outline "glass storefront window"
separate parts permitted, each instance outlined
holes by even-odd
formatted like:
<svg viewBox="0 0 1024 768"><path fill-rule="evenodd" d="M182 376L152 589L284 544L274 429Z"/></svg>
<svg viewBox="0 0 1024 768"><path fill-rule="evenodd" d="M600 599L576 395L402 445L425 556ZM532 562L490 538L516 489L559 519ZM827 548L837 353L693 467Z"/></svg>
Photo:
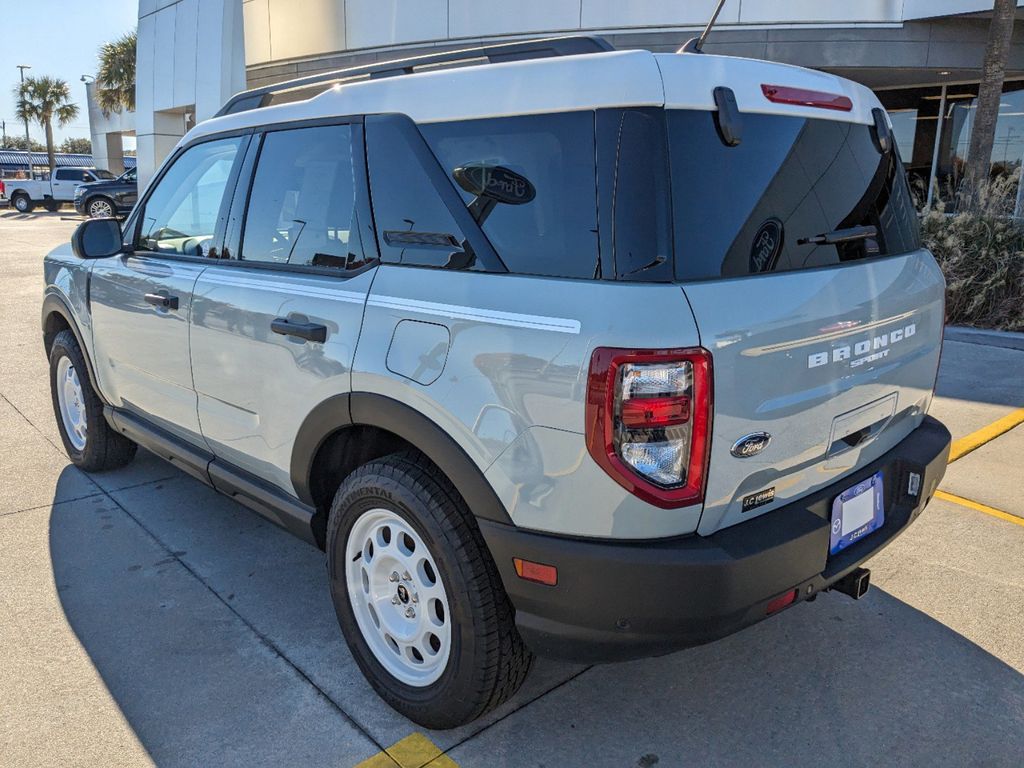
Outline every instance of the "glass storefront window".
<svg viewBox="0 0 1024 768"><path fill-rule="evenodd" d="M949 85L946 90L945 107L941 116L942 87L913 88L879 92L879 98L890 114L897 143L904 161L916 206L923 208L928 198L928 186L931 181L933 200L951 202L964 173L977 102L977 85ZM1024 81L1010 81L1004 86L991 159L993 176L1002 175L1019 176L1024 160ZM936 130L942 124L936 153ZM1017 215L1024 213L1018 203Z"/></svg>

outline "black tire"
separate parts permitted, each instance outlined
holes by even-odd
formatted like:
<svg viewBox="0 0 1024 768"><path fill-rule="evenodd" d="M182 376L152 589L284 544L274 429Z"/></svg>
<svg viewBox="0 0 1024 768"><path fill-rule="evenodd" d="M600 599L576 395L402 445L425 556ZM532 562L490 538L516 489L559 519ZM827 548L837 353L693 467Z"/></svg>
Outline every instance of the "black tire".
<svg viewBox="0 0 1024 768"><path fill-rule="evenodd" d="M452 483L419 452L403 452L377 459L359 468L342 483L332 505L326 539L330 588L338 619L358 666L375 690L391 707L423 727L444 730L466 724L507 700L518 690L530 670L533 658L515 627L513 610L476 523ZM450 657L438 681L424 687L410 687L393 676L379 662L363 636L351 607L346 582L346 547L350 530L363 512L380 507L399 514L420 535L437 564L449 598L452 625Z"/></svg>
<svg viewBox="0 0 1024 768"><path fill-rule="evenodd" d="M115 469L126 465L134 458L137 448L136 444L110 427L103 416L103 404L93 389L89 377L83 353L72 330L64 330L57 334L49 355L51 395L56 421L67 455L74 465L87 472L97 472ZM67 357L79 377L87 428L84 447L80 449L73 444L64 423L59 402L57 374L61 359Z"/></svg>
<svg viewBox="0 0 1024 768"><path fill-rule="evenodd" d="M21 213L31 213L35 207L35 203L26 195L22 193L12 195L10 204L14 209Z"/></svg>
<svg viewBox="0 0 1024 768"><path fill-rule="evenodd" d="M112 217L116 216L116 208L112 200L104 196L95 196L87 200L84 207L87 216L91 218L99 218ZM93 211L95 205L97 210Z"/></svg>
<svg viewBox="0 0 1024 768"><path fill-rule="evenodd" d="M59 211L61 207L61 203L59 201L51 200L46 200L43 204L45 209L49 212L53 213Z"/></svg>

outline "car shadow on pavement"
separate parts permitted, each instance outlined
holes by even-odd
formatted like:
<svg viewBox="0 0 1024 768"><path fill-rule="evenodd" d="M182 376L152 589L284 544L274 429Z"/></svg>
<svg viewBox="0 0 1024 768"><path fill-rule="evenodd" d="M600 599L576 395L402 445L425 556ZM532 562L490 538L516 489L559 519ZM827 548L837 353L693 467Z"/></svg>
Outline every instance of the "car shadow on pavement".
<svg viewBox="0 0 1024 768"><path fill-rule="evenodd" d="M77 213L71 208L56 211L36 210L30 213L22 213L15 210L3 210L0 214L0 219L17 220L30 220L42 218L59 218L63 216L70 216L77 217Z"/></svg>
<svg viewBox="0 0 1024 768"><path fill-rule="evenodd" d="M324 584L323 555L190 478L183 476L52 507L49 540L55 582L66 618L127 721L157 765L350 765L366 756L367 736L385 747L421 729L390 710L365 683L342 640ZM1017 765L1024 748L1024 676L941 623L876 587L860 602L829 593L722 641L659 658L589 669L540 661L524 689L498 712L464 729L428 734L462 766L810 765ZM685 599L666 588L666 600Z"/></svg>

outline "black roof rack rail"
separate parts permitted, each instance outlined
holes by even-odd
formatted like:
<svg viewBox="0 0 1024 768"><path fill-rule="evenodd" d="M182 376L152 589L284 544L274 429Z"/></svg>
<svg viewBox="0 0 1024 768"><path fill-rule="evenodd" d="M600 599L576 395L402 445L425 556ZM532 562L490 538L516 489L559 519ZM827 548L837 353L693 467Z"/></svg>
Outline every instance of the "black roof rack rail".
<svg viewBox="0 0 1024 768"><path fill-rule="evenodd" d="M302 77L238 93L228 100L215 116L217 117L267 106L274 94L308 88L324 83L329 83L362 76L378 78L410 74L418 67L484 59L491 63L613 51L614 47L601 37L579 35L532 39L438 52L402 59L379 62Z"/></svg>

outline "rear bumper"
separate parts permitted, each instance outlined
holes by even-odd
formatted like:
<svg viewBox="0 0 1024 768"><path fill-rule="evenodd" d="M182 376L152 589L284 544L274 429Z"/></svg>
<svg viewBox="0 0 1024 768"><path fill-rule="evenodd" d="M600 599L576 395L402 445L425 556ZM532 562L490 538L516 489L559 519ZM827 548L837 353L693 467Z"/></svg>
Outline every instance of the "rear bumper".
<svg viewBox="0 0 1024 768"><path fill-rule="evenodd" d="M767 602L797 588L800 602L825 589L887 545L917 517L930 500L945 471L951 438L946 426L927 416L921 426L877 461L799 501L707 537L693 536L647 542L612 542L572 539L536 533L480 519L481 529L516 611L516 623L526 643L539 655L576 661L611 661L657 655L718 639L765 618ZM829 519L833 499L845 489L881 470L885 476L885 521L883 527L834 556L829 557ZM558 586L550 587L518 579L514 571L513 556L558 566ZM907 494L911 471L922 476L918 496Z"/></svg>

